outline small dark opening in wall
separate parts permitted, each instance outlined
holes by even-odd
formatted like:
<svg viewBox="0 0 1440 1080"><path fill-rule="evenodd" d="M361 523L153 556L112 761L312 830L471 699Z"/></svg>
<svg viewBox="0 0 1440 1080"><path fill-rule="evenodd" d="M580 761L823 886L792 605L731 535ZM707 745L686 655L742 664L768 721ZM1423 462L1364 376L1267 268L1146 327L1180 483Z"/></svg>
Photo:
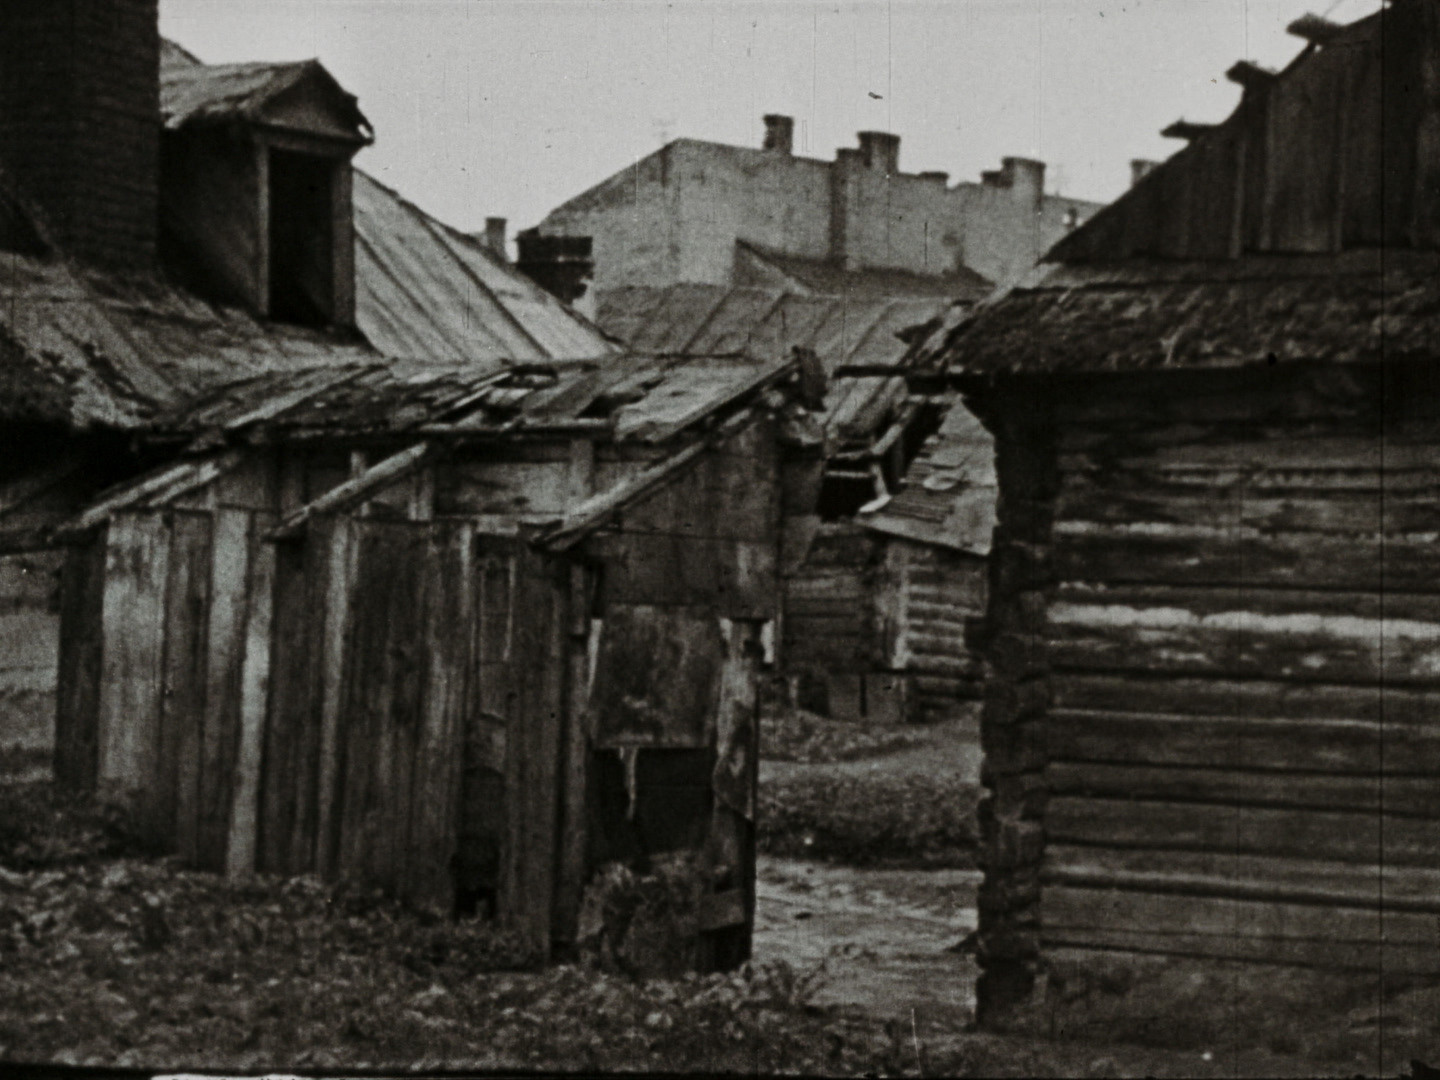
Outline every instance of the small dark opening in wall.
<svg viewBox="0 0 1440 1080"><path fill-rule="evenodd" d="M335 293L333 277L333 179L336 165L332 160L315 155L271 149L269 167L269 314L273 320L315 326L327 325L335 321Z"/></svg>
<svg viewBox="0 0 1440 1080"><path fill-rule="evenodd" d="M858 477L842 477L828 474L823 479L818 501L817 512L823 521L833 521L852 517L866 504L876 497L875 481L870 476Z"/></svg>

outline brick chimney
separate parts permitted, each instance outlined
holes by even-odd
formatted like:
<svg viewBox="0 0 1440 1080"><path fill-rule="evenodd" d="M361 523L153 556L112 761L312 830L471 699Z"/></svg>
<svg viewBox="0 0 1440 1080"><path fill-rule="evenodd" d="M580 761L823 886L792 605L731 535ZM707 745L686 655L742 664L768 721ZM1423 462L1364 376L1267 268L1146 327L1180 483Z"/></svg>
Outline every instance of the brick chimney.
<svg viewBox="0 0 1440 1080"><path fill-rule="evenodd" d="M29 197L42 208L54 239L74 258L118 268L147 271L154 266L157 224L160 123L158 0L0 0L0 162Z"/></svg>
<svg viewBox="0 0 1440 1080"><path fill-rule="evenodd" d="M876 131L864 131L857 134L860 156L868 168L892 175L898 172L898 163L900 136L891 133Z"/></svg>
<svg viewBox="0 0 1440 1080"><path fill-rule="evenodd" d="M794 121L792 117L778 114L768 114L763 117L765 131L763 149L776 151L788 155L793 154Z"/></svg>
<svg viewBox="0 0 1440 1080"><path fill-rule="evenodd" d="M502 259L507 259L507 219L503 217L487 217L485 221L484 244L496 255Z"/></svg>
<svg viewBox="0 0 1440 1080"><path fill-rule="evenodd" d="M568 304L573 304L585 294L593 274L592 238L588 236L544 236L533 228L516 234L517 254L516 268L544 289Z"/></svg>

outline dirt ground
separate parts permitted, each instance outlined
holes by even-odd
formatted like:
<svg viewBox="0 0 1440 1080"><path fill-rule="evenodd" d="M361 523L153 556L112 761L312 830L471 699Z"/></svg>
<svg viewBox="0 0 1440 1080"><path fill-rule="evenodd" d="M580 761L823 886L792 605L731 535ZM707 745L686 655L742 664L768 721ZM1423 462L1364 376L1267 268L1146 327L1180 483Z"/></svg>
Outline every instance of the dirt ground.
<svg viewBox="0 0 1440 1080"><path fill-rule="evenodd" d="M909 1017L911 1010L965 1025L973 1018L975 967L970 957L948 951L976 927L974 896L981 875L973 869L856 867L803 859L761 856L757 869L757 916L754 952L757 961L783 960L802 972L824 966L814 999L816 1003L858 1009L881 1018ZM953 778L959 791L977 785L980 755L976 719L970 717L927 728L915 728L871 756L854 759L841 742L836 753L847 760L801 762L761 758L760 789L788 784L863 780L868 786L901 788L914 776Z"/></svg>

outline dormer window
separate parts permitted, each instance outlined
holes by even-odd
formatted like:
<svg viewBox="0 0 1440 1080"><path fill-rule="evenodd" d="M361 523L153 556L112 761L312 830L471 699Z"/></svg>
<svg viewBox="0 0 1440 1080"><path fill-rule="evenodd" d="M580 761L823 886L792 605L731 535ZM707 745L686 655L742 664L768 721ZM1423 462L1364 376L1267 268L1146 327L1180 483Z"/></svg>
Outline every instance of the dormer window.
<svg viewBox="0 0 1440 1080"><path fill-rule="evenodd" d="M340 190L340 173L349 169L348 161L270 147L268 154L268 282L267 315L277 321L321 326L349 322L337 309L335 253L336 208L348 202Z"/></svg>
<svg viewBox="0 0 1440 1080"><path fill-rule="evenodd" d="M168 56L162 68L161 102L166 131L162 144L161 209L161 255L168 268L198 292L222 303L240 304L262 319L319 327L354 327L354 247L351 158L372 136L354 101L317 62L207 66Z"/></svg>

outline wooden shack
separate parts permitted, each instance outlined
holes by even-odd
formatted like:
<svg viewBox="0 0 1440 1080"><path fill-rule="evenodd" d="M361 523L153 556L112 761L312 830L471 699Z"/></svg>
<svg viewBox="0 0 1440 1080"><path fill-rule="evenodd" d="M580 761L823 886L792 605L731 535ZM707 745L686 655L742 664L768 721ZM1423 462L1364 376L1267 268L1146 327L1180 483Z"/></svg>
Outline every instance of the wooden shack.
<svg viewBox="0 0 1440 1080"><path fill-rule="evenodd" d="M1440 973L1434 933L1440 913L1440 548L1436 544L1440 416L1440 103L1432 92L1440 65L1440 7L1431 0L1399 0L1374 16L1342 26L1311 17L1291 28L1309 43L1283 72L1236 65L1244 99L1224 123L1182 129L1190 144L1054 248L1033 277L926 350L995 434L1000 495L988 607L979 949L982 1015L1026 994L1039 968L1062 953L1207 957L1393 973Z"/></svg>
<svg viewBox="0 0 1440 1080"><path fill-rule="evenodd" d="M63 608L57 771L64 783L130 801L153 844L202 869L350 877L443 913L480 908L521 933L539 955L574 946L582 895L596 868L617 861L640 871L660 855L690 852L695 869L695 966L730 966L748 955L753 905L757 688L778 596L779 418L791 366L733 358L612 358L599 362L515 367L483 376L391 365L323 372L298 391L295 379L251 381L199 403L171 422L211 449L110 492L71 524Z"/></svg>
<svg viewBox="0 0 1440 1080"><path fill-rule="evenodd" d="M788 573L785 617L786 671L795 681L798 702L805 708L841 719L938 721L956 717L960 703L980 698L983 666L967 640L985 611L986 563L994 522L995 489L992 440L977 419L953 397L940 400L945 415L938 430L927 438L892 492L871 501L851 518L821 525L802 564Z"/></svg>

